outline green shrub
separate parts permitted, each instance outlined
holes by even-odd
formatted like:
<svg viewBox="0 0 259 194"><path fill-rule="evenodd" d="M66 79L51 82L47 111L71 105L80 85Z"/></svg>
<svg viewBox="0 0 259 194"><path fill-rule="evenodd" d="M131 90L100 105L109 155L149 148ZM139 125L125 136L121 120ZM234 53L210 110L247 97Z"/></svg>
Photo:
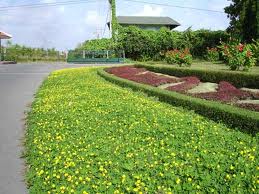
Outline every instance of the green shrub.
<svg viewBox="0 0 259 194"><path fill-rule="evenodd" d="M222 42L222 43L219 47L222 51L222 53L228 66L229 66L231 70L240 70L247 71L251 69L255 64L255 59L253 56L251 45L247 44L242 44L237 41L233 40L232 40L228 43L226 43Z"/></svg>
<svg viewBox="0 0 259 194"><path fill-rule="evenodd" d="M186 68L180 68L174 67L167 65L152 65L138 64L135 66L139 67L143 67L151 71L162 73L170 75L182 77L187 76L195 76L199 77L201 81L206 82L213 82L218 83L223 80L231 83L237 87L242 87L259 88L259 78L258 74L243 72L227 72L223 71L207 70L192 69Z"/></svg>
<svg viewBox="0 0 259 194"><path fill-rule="evenodd" d="M206 59L209 61L213 61L211 62L215 61L218 61L219 59L219 53L217 48L207 48L207 50Z"/></svg>
<svg viewBox="0 0 259 194"><path fill-rule="evenodd" d="M202 58L206 55L208 46L210 48L214 48L220 45L220 41L226 41L230 38L229 34L224 31L214 31L202 29L203 30L199 30L191 32L192 36L190 40L191 44L190 50L193 56L200 58Z"/></svg>
<svg viewBox="0 0 259 194"><path fill-rule="evenodd" d="M259 66L259 40L255 41L254 41L252 45L251 43L251 47L253 55L256 60L256 65Z"/></svg>
<svg viewBox="0 0 259 194"><path fill-rule="evenodd" d="M225 31L216 31L204 30L192 31L190 28L183 32L171 31L166 28L162 28L157 31L147 30L143 30L137 27L133 26L127 27L119 27L119 31L118 38L116 44L114 43L112 39L104 39L87 41L83 44L79 45L77 49L82 50L82 49L91 50L108 50L113 49L124 50L127 58L130 58L134 60L163 60L165 56L164 55L168 50L189 48L191 53L193 57L197 57L201 58L205 56L207 51L207 47L211 48L216 47L220 44L220 40L225 41L230 37Z"/></svg>
<svg viewBox="0 0 259 194"><path fill-rule="evenodd" d="M60 56L60 52L53 48L52 49L34 48L23 46L16 44L12 44L12 42L11 41L7 41L7 46L5 47L6 51L6 52L4 55L4 60L9 61L23 62L24 61L65 61L66 57L65 53L62 53Z"/></svg>
<svg viewBox="0 0 259 194"><path fill-rule="evenodd" d="M221 121L228 125L232 127L238 127L242 131L254 135L259 132L259 113L224 104L217 102L200 99L173 92L150 86L138 83L128 80L117 77L102 70L99 70L98 73L103 77L109 81L113 82L124 87L129 87L135 90L144 92L152 96L158 97L160 101L166 102L175 106L181 106L185 108L193 110L198 113L211 119L217 121Z"/></svg>
<svg viewBox="0 0 259 194"><path fill-rule="evenodd" d="M176 49L169 51L166 52L165 57L166 60L168 64L177 64L181 67L182 65L187 66L191 66L192 60L192 56L189 51L189 49L180 50Z"/></svg>
<svg viewBox="0 0 259 194"><path fill-rule="evenodd" d="M109 50L113 50L115 49L115 45L112 39L103 38L103 39L88 40L83 43L82 44L78 46L76 50L82 51L80 50L92 51Z"/></svg>

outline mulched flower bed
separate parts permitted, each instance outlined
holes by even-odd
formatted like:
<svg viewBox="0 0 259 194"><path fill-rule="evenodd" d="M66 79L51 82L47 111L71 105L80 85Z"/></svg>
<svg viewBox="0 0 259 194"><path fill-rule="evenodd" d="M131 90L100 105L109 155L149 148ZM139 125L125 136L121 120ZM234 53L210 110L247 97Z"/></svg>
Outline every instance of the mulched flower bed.
<svg viewBox="0 0 259 194"><path fill-rule="evenodd" d="M179 83L179 84L167 87L166 90L173 91L200 98L208 100L218 101L234 105L240 107L255 111L259 111L259 104L245 103L241 104L237 101L248 99L253 100L259 99L259 93L256 93L248 91L244 91L237 88L230 83L225 81L221 81L218 85L218 88L216 92L211 92L191 94L187 92L197 86L201 83L200 78L193 76L185 77L177 79L163 75L159 75L155 73L148 71L144 68L136 68L132 66L125 66L121 67L113 67L105 70L108 72L115 75L119 77L140 83L150 85L156 87L165 84L175 83Z"/></svg>

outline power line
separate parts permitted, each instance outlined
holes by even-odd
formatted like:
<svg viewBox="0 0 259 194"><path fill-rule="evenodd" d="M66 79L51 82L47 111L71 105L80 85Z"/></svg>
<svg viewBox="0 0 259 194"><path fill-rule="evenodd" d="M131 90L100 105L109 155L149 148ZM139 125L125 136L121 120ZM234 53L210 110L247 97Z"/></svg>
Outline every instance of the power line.
<svg viewBox="0 0 259 194"><path fill-rule="evenodd" d="M0 11L2 12L3 11L7 11L23 8L35 8L50 7L54 6L67 5L80 4L87 3L96 2L96 0L72 0L70 1L66 1L51 3L40 3L32 4L20 5L8 6L0 7ZM102 0L98 0L100 1Z"/></svg>
<svg viewBox="0 0 259 194"><path fill-rule="evenodd" d="M225 13L225 12L217 10L206 9L193 7L181 6L174 5L170 4L158 3L151 2L140 0L122 0L125 1L139 3L154 5L169 7L172 7L184 9L188 9L200 11L212 12L219 13Z"/></svg>

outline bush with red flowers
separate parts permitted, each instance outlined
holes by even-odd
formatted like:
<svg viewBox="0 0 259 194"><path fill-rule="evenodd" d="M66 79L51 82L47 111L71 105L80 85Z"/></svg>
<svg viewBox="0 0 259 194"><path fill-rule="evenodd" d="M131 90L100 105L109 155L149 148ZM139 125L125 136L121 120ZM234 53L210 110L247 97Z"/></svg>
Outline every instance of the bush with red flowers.
<svg viewBox="0 0 259 194"><path fill-rule="evenodd" d="M192 56L189 50L189 49L180 50L176 49L169 51L166 52L165 57L166 60L168 64L178 64L180 67L184 65L185 66L191 66L192 62Z"/></svg>
<svg viewBox="0 0 259 194"><path fill-rule="evenodd" d="M253 55L251 45L249 44L242 44L235 40L231 40L229 43L225 43L221 42L221 46L218 47L222 50L221 51L223 56L224 57L227 64L230 68L232 70L240 70L247 71L249 70L255 65L256 61Z"/></svg>
<svg viewBox="0 0 259 194"><path fill-rule="evenodd" d="M218 61L219 59L219 52L217 48L209 48L208 46L207 50L207 54L206 57L208 61Z"/></svg>

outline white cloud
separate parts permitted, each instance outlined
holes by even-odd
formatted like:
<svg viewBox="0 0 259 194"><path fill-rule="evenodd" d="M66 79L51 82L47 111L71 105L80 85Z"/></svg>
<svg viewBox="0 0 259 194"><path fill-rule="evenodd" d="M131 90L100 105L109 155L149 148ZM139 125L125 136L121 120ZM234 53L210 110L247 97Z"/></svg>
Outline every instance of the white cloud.
<svg viewBox="0 0 259 194"><path fill-rule="evenodd" d="M42 3L55 3L57 1L55 0L41 0Z"/></svg>
<svg viewBox="0 0 259 194"><path fill-rule="evenodd" d="M85 22L87 25L94 26L99 26L103 24L104 19L103 17L99 15L97 11L88 11L85 18Z"/></svg>
<svg viewBox="0 0 259 194"><path fill-rule="evenodd" d="M65 6L59 6L58 9L60 13L64 13L65 11Z"/></svg>
<svg viewBox="0 0 259 194"><path fill-rule="evenodd" d="M163 9L163 8L158 6L144 5L144 7L142 11L136 14L133 15L142 16L160 16L162 15L164 10Z"/></svg>

